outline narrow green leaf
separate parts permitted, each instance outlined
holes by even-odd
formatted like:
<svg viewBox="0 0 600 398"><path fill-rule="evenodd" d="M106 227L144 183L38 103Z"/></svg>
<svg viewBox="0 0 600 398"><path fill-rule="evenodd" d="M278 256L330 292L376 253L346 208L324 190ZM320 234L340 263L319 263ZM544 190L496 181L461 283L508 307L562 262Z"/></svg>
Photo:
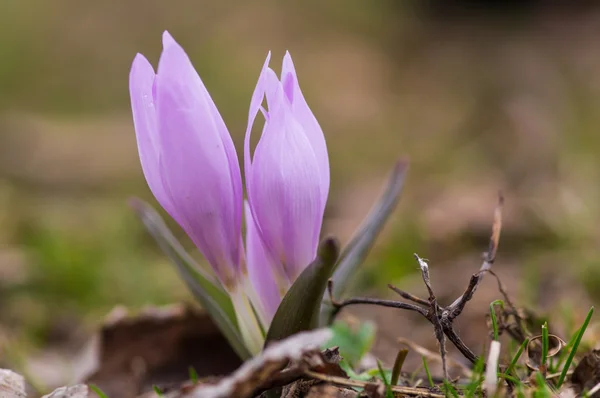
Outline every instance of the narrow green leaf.
<svg viewBox="0 0 600 398"><path fill-rule="evenodd" d="M477 391L480 387L484 379L485 360L484 356L479 356L477 361L474 365L471 378L465 389L464 394L467 398L471 398L474 397Z"/></svg>
<svg viewBox="0 0 600 398"><path fill-rule="evenodd" d="M499 305L503 310L504 306L504 302L501 300L496 300L490 304L490 313L492 325L493 333L493 339L497 341L499 338L499 332L497 319L494 307L495 305Z"/></svg>
<svg viewBox="0 0 600 398"><path fill-rule="evenodd" d="M553 395L548 385L544 376L541 372L536 372L535 376L536 384L536 388L533 392L533 397L538 398L549 398L553 396Z"/></svg>
<svg viewBox="0 0 600 398"><path fill-rule="evenodd" d="M521 380L520 380L517 378L504 373L498 373L498 377L503 379L508 380L515 384L515 385L522 384Z"/></svg>
<svg viewBox="0 0 600 398"><path fill-rule="evenodd" d="M444 379L443 382L443 387L446 397L447 397L451 396L455 398L459 398L459 395L457 390L448 380Z"/></svg>
<svg viewBox="0 0 600 398"><path fill-rule="evenodd" d="M334 297L338 297L343 294L350 278L355 272L360 264L362 264L387 220L396 206L398 202L408 168L408 162L405 160L400 160L396 165L387 183L385 191L372 208L360 227L355 233L353 237L343 250L335 267L335 271L333 275L333 293ZM333 309L329 303L323 303L323 308L321 309L320 324L325 325L330 319L330 314Z"/></svg>
<svg viewBox="0 0 600 398"><path fill-rule="evenodd" d="M543 368L545 372L546 370L548 355L549 345L548 326L546 321L542 326L542 359L541 365Z"/></svg>
<svg viewBox="0 0 600 398"><path fill-rule="evenodd" d="M108 397L97 385L93 384L89 384L88 387L100 398L108 398Z"/></svg>
<svg viewBox="0 0 600 398"><path fill-rule="evenodd" d="M321 242L316 259L302 272L285 295L272 321L266 337L266 343L283 339L298 332L312 329L317 327L320 307L328 281L333 271L339 252L339 245L334 238L327 238Z"/></svg>
<svg viewBox="0 0 600 398"><path fill-rule="evenodd" d="M168 256L190 290L202 306L206 310L238 355L243 359L248 359L252 355L245 346L237 327L237 321L231 300L227 294L212 278L208 276L185 250L173 235L160 216L150 205L139 199L133 198L129 203L154 238L163 252Z"/></svg>
<svg viewBox="0 0 600 398"><path fill-rule="evenodd" d="M155 393L158 397L162 397L164 396L163 393L159 387L155 385L153 385L153 389Z"/></svg>
<svg viewBox="0 0 600 398"><path fill-rule="evenodd" d="M197 372L193 366L189 366L188 371L190 380L193 384L197 384L199 378Z"/></svg>
<svg viewBox="0 0 600 398"><path fill-rule="evenodd" d="M506 373L511 375L516 376L516 373L513 373L515 367L523 352L525 348L529 343L529 338L526 338L520 346L517 352L514 356L509 366L506 371Z"/></svg>
<svg viewBox="0 0 600 398"><path fill-rule="evenodd" d="M429 384L432 388L435 386L432 376L428 367L427 361L424 355L422 358L424 370L426 373Z"/></svg>
<svg viewBox="0 0 600 398"><path fill-rule="evenodd" d="M396 357L392 371L391 384L393 385L397 385L404 362L408 353L408 349L400 349Z"/></svg>
<svg viewBox="0 0 600 398"><path fill-rule="evenodd" d="M388 380L387 381L386 373L383 369L381 362L377 359L378 372L385 386L385 398L394 398L394 395L391 389L391 386Z"/></svg>
<svg viewBox="0 0 600 398"><path fill-rule="evenodd" d="M579 330L576 335L575 341L565 363L557 384L556 388L559 389L562 385L566 378L569 369L587 327L588 326L594 311L594 307L591 307L587 315L583 324Z"/></svg>

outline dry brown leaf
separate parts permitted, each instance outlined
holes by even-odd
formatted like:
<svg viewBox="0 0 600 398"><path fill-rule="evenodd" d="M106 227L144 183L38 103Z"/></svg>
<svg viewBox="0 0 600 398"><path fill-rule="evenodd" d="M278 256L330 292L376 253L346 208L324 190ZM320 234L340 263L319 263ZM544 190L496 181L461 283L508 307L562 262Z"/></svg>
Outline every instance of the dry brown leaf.
<svg viewBox="0 0 600 398"><path fill-rule="evenodd" d="M580 393L585 390L591 390L596 384L600 383L600 350L592 350L584 356L576 367L571 377L571 380L577 392ZM594 393L593 398L600 397L600 393Z"/></svg>
<svg viewBox="0 0 600 398"><path fill-rule="evenodd" d="M163 307L149 307L134 315L130 315L124 307L117 307L107 316L107 320L99 333L98 368L85 382L98 385L109 397L135 397L145 392L152 391L154 385L161 387L178 386L189 380L189 368L193 367L200 378L229 374L239 367L242 363L208 315L185 305L172 305Z"/></svg>

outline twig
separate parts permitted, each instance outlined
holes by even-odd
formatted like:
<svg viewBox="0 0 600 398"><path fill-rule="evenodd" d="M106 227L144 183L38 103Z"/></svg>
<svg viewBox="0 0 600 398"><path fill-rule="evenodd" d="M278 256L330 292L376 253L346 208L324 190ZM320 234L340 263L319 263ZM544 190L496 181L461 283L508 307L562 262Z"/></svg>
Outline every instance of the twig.
<svg viewBox="0 0 600 398"><path fill-rule="evenodd" d="M479 359L468 346L463 342L453 326L453 322L462 312L467 304L472 298L484 275L488 272L495 261L502 224L502 216L503 196L499 194L498 203L494 212L494 218L488 250L484 255L484 260L479 271L471 276L469 283L463 294L447 307L441 307L438 303L431 284L429 273L429 267L427 261L415 254L421 270L422 277L429 294L429 299L425 300L390 285L388 287L403 298L417 304L412 304L388 300L383 300L371 298L354 298L338 302L333 296L333 282L329 281L328 288L330 299L333 306L332 319L336 316L343 307L360 304L369 304L409 310L419 313L431 323L434 327L435 334L440 346L440 354L442 361L444 376L447 380L448 376L446 365L446 337L471 363L476 363Z"/></svg>
<svg viewBox="0 0 600 398"><path fill-rule="evenodd" d="M439 315L440 311L430 280L428 265L427 261L421 258L415 253L414 255L420 266L422 273L423 280L429 292L429 310L428 312L429 318L434 327L435 336L439 343L440 355L441 356L444 379L449 380L446 362L446 356L447 352L446 347L446 340L443 328L441 324Z"/></svg>
<svg viewBox="0 0 600 398"><path fill-rule="evenodd" d="M421 356L424 356L430 360L441 363L441 358L439 354L429 350L426 348L408 339L402 337L398 337L397 340L398 342L407 346ZM462 363L456 360L451 357L447 357L448 364L456 368L460 369L461 373L466 377L470 378L473 372L466 366Z"/></svg>
<svg viewBox="0 0 600 398"><path fill-rule="evenodd" d="M333 296L333 281L330 279L327 286L329 296L333 309L330 320L334 319L342 308L350 305L367 304L377 305L387 307L403 309L417 312L427 318L427 311L422 308L415 305L406 303L389 300L370 298L354 298L338 302Z"/></svg>
<svg viewBox="0 0 600 398"><path fill-rule="evenodd" d="M487 271L493 276L494 276L497 281L499 291L503 297L505 303L511 308L512 314L516 319L517 331L514 331L514 329L507 329L510 335L516 340L522 343L527 337L531 335L525 324L524 320L519 311L513 303L504 286L501 280L497 274L491 270Z"/></svg>
<svg viewBox="0 0 600 398"><path fill-rule="evenodd" d="M305 375L312 378L334 384L343 386L364 388L369 383L356 380L348 379L336 376L332 376L312 371L306 371ZM420 388L401 386L390 386L391 391L406 395L417 396L432 398L446 398L443 394L434 393L426 388Z"/></svg>
<svg viewBox="0 0 600 398"><path fill-rule="evenodd" d="M487 252L483 254L484 260L480 268L479 272L475 273L471 278L468 286L464 293L449 306L450 313L449 316L451 320L459 316L468 301L471 299L479 284L483 278L486 272L490 270L492 265L495 261L501 230L502 222L502 211L504 199L501 193L499 193L498 202L494 212L494 218L492 227L492 231Z"/></svg>
<svg viewBox="0 0 600 398"><path fill-rule="evenodd" d="M388 284L388 288L398 294L405 299L411 301L415 302L415 303L427 306L429 305L429 301L420 298L416 296L402 290L396 287L391 284Z"/></svg>

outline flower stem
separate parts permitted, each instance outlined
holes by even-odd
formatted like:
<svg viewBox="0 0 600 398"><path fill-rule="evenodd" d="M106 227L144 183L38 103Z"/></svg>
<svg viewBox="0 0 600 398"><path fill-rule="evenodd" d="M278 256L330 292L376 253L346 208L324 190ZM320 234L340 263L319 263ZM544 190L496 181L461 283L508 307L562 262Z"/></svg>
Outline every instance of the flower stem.
<svg viewBox="0 0 600 398"><path fill-rule="evenodd" d="M262 350L264 342L264 336L255 314L254 310L243 289L239 286L229 292L234 308L242 337L247 347L251 353L255 355Z"/></svg>

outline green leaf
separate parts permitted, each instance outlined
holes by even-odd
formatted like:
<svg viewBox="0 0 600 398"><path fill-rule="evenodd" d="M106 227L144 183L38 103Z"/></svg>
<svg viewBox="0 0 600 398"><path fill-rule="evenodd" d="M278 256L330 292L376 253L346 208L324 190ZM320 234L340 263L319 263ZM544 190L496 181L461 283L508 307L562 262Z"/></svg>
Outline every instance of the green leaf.
<svg viewBox="0 0 600 398"><path fill-rule="evenodd" d="M384 193L382 194L350 241L343 250L335 267L335 271L333 275L333 296L338 297L343 294L349 279L356 271L359 265L362 264L369 252L387 220L396 206L398 202L408 168L408 162L404 160L400 160L396 165L389 179ZM326 325L330 318L330 315L333 308L330 303L323 303L320 319L321 325Z"/></svg>
<svg viewBox="0 0 600 398"><path fill-rule="evenodd" d="M566 378L568 371L576 353L578 348L586 329L589 324L594 311L594 307L591 307L585 319L583 324L578 331L575 338L573 345L565 363L557 384L557 388L560 388L564 382Z"/></svg>
<svg viewBox="0 0 600 398"><path fill-rule="evenodd" d="M371 322L366 322L362 323L357 327L353 327L345 322L340 321L333 324L331 328L333 332L333 336L325 347L331 347L335 346L339 347L340 354L345 359L353 366L359 363L362 358L369 350L374 342L375 334L375 325Z"/></svg>
<svg viewBox="0 0 600 398"><path fill-rule="evenodd" d="M403 365L408 353L408 349L402 349L398 351L394 364L392 371L391 382L392 385L397 385Z"/></svg>
<svg viewBox="0 0 600 398"><path fill-rule="evenodd" d="M525 349L529 343L529 338L526 338L520 346L517 352L516 353L513 357L510 364L506 370L506 374L513 375L511 376L516 376L516 372L515 368L517 364L517 363Z"/></svg>
<svg viewBox="0 0 600 398"><path fill-rule="evenodd" d="M542 360L541 365L545 370L546 368L546 364L548 356L549 345L548 326L546 321L542 326Z"/></svg>
<svg viewBox="0 0 600 398"><path fill-rule="evenodd" d="M89 384L88 387L100 398L108 398L108 397L99 387L94 384Z"/></svg>
<svg viewBox="0 0 600 398"><path fill-rule="evenodd" d="M385 386L385 398L394 398L394 395L391 389L390 383L387 378L386 372L384 371L380 361L378 359L377 361L378 371L381 378Z"/></svg>
<svg viewBox="0 0 600 398"><path fill-rule="evenodd" d="M199 378L197 372L193 366L189 366L188 370L189 376L189 378L192 383L193 384L197 384Z"/></svg>
<svg viewBox="0 0 600 398"><path fill-rule="evenodd" d="M423 366L425 372L429 383L430 387L435 387L435 385L433 381L433 378L428 367L427 360L425 356L422 356Z"/></svg>
<svg viewBox="0 0 600 398"><path fill-rule="evenodd" d="M504 302L501 300L495 300L497 301L493 301L490 305L490 314L492 323L493 335L493 340L498 340L499 338L499 331L497 319L496 314L494 307L495 305L499 305L503 311L504 307Z"/></svg>
<svg viewBox="0 0 600 398"><path fill-rule="evenodd" d="M361 381L369 381L373 379L373 375L367 372L365 372L358 374L345 358L342 358L339 363L340 368L346 372L346 373L350 379Z"/></svg>
<svg viewBox="0 0 600 398"><path fill-rule="evenodd" d="M457 390L448 380L444 379L443 382L443 389L445 393L446 397L452 396L454 398L459 398L459 395Z"/></svg>
<svg viewBox="0 0 600 398"><path fill-rule="evenodd" d="M129 203L154 238L163 252L169 257L189 289L207 312L236 352L243 360L252 356L244 344L237 327L237 322L232 303L227 293L207 274L201 268L185 250L170 231L160 216L150 205L139 199L133 198Z"/></svg>
<svg viewBox="0 0 600 398"><path fill-rule="evenodd" d="M290 288L284 297L272 321L268 331L265 344L274 341L280 340L299 332L316 328L318 325L319 311L327 283L333 271L339 252L339 245L334 238L326 238L320 243L316 259L303 271Z"/></svg>

